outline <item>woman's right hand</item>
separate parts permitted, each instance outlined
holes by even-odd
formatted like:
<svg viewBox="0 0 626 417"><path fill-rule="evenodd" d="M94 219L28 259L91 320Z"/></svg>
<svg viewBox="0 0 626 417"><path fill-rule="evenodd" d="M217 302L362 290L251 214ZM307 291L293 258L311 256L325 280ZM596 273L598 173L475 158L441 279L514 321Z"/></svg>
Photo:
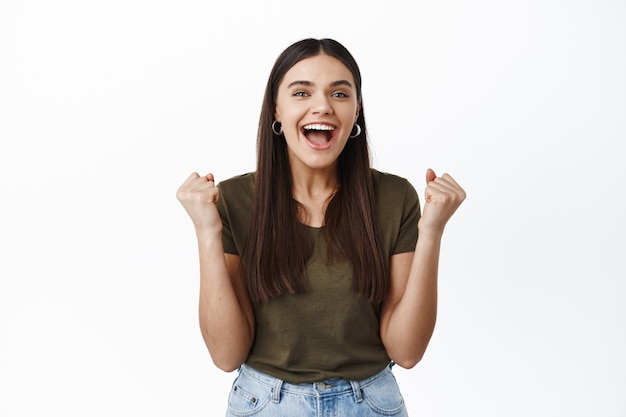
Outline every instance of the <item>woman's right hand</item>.
<svg viewBox="0 0 626 417"><path fill-rule="evenodd" d="M194 171L185 181L177 191L176 196L190 217L194 225L197 234L212 233L221 233L222 225L216 204L219 197L219 191L215 184L213 174L210 173L204 176L200 176Z"/></svg>

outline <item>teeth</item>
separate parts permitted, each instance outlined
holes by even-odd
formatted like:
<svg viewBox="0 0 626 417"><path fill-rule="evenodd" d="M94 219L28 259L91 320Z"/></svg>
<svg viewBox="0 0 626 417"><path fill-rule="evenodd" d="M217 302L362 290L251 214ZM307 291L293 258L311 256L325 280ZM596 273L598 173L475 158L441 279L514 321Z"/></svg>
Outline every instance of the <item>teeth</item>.
<svg viewBox="0 0 626 417"><path fill-rule="evenodd" d="M316 130L331 131L335 129L333 126L326 125L322 124L308 124L310 125L305 125L304 128L306 130Z"/></svg>

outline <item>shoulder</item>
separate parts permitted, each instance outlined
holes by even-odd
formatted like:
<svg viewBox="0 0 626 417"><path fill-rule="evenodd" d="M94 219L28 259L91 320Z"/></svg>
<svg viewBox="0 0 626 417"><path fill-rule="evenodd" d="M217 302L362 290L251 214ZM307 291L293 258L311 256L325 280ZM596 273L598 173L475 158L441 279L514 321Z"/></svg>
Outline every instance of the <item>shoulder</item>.
<svg viewBox="0 0 626 417"><path fill-rule="evenodd" d="M409 213L419 210L419 198L415 188L407 179L393 174L372 170L374 189L376 204L380 214L384 216L398 216L402 218L406 217Z"/></svg>
<svg viewBox="0 0 626 417"><path fill-rule="evenodd" d="M384 246L390 255L414 250L417 237L417 224L420 214L419 200L416 190L407 179L393 174L372 170L377 214Z"/></svg>
<svg viewBox="0 0 626 417"><path fill-rule="evenodd" d="M254 190L254 178L255 176L253 172L238 175L219 182L216 186L219 190L218 208L223 216L227 211L239 217L248 212L252 203Z"/></svg>
<svg viewBox="0 0 626 417"><path fill-rule="evenodd" d="M372 169L372 175L375 192L378 198L385 197L395 197L414 194L416 195L415 187L406 179L397 175Z"/></svg>
<svg viewBox="0 0 626 417"><path fill-rule="evenodd" d="M217 186L220 190L235 191L244 191L253 190L254 186L254 182L255 172L250 172L240 175L234 176L225 180L220 181Z"/></svg>

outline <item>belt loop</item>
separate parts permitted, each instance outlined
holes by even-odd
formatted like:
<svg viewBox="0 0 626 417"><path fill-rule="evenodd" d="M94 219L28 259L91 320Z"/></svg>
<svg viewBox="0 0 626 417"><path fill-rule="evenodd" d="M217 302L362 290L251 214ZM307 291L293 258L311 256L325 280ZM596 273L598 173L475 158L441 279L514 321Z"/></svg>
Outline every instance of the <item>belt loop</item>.
<svg viewBox="0 0 626 417"><path fill-rule="evenodd" d="M273 388L272 389L272 399L274 403L279 403L280 401L280 394L283 382L283 380L277 378Z"/></svg>
<svg viewBox="0 0 626 417"><path fill-rule="evenodd" d="M352 388L354 396L356 402L359 403L362 401L362 391L358 382L354 381L350 381Z"/></svg>

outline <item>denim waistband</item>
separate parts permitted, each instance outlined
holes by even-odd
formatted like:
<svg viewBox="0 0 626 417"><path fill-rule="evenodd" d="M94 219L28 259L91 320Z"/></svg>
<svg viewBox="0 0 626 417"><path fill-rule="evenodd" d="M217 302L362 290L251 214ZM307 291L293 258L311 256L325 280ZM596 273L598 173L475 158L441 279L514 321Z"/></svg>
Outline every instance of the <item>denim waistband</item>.
<svg viewBox="0 0 626 417"><path fill-rule="evenodd" d="M295 384L289 383L280 379L259 371L245 364L241 366L240 371L255 379L259 382L272 388L276 401L281 391L301 395L308 395L317 397L343 394L348 391L352 391L357 402L360 402L362 398L362 388L366 387L374 382L386 374L391 372L392 362L376 375L360 381L351 381L339 378L334 378L318 382Z"/></svg>

